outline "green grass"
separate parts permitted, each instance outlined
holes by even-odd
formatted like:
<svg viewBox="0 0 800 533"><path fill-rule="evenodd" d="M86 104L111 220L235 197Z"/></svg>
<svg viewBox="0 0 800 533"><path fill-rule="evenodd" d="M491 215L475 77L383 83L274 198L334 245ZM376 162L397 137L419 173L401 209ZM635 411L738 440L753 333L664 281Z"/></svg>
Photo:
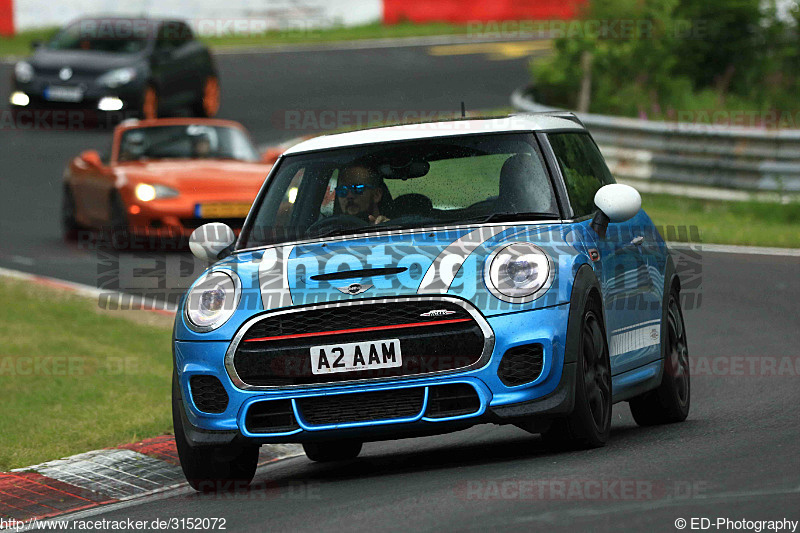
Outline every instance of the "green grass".
<svg viewBox="0 0 800 533"><path fill-rule="evenodd" d="M470 30L470 26L463 24L453 24L441 22L419 23L404 22L391 25L377 23L351 27L334 27L322 29L292 29L269 31L248 36L244 35L224 35L200 38L212 48L253 47L308 43L316 43L370 39L418 37L445 35L466 35ZM23 56L31 53L31 42L36 41L45 41L56 32L57 28L40 29L23 31L12 37L0 37L0 56ZM489 37L500 36L489 33ZM545 24L539 20L538 24Z"/></svg>
<svg viewBox="0 0 800 533"><path fill-rule="evenodd" d="M143 324L120 315L133 312L99 312L95 301L0 278L0 338L4 340L0 355L0 389L4 393L0 418L0 471L26 466L90 450L127 443L170 432L171 334L169 327Z"/></svg>
<svg viewBox="0 0 800 533"><path fill-rule="evenodd" d="M36 41L43 42L47 40L54 35L58 28L51 28L40 29L23 31L12 37L0 37L0 56L26 56L32 54L32 43Z"/></svg>
<svg viewBox="0 0 800 533"><path fill-rule="evenodd" d="M788 204L749 201L743 202L707 200L652 194L642 194L644 208L657 226L698 227L701 242L707 243L796 248L800 247L800 202L796 199ZM681 241L680 234L669 235L663 230L664 237Z"/></svg>

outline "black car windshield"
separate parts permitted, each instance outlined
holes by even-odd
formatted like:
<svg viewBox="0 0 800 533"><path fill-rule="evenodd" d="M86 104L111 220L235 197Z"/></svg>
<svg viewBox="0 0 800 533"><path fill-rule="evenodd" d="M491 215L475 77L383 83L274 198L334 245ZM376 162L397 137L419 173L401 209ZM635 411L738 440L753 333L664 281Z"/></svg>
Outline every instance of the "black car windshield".
<svg viewBox="0 0 800 533"><path fill-rule="evenodd" d="M559 213L551 182L534 136L526 133L466 135L351 147L286 156L271 176L268 187L257 200L237 247L243 249L296 240L310 239L333 235L357 234L382 229L399 229L468 223L557 218Z"/></svg>
<svg viewBox="0 0 800 533"><path fill-rule="evenodd" d="M245 133L238 128L200 124L172 125L145 127L126 130L120 139L118 162L141 161L156 159L228 159L252 162L258 160L258 153Z"/></svg>
<svg viewBox="0 0 800 533"><path fill-rule="evenodd" d="M53 50L80 50L127 54L133 54L143 51L147 45L149 35L152 30L152 24L145 20L131 20L117 19L99 20L87 19L75 22L61 30L46 44L46 48Z"/></svg>

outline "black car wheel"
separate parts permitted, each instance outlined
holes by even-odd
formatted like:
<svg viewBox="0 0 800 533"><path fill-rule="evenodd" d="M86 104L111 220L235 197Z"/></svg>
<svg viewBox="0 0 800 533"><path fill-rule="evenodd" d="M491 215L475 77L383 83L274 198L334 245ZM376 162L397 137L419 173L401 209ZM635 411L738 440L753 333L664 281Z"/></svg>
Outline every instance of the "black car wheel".
<svg viewBox="0 0 800 533"><path fill-rule="evenodd" d="M228 491L246 488L252 480L257 469L259 446L232 446L227 448L213 447L191 447L185 436L181 411L183 407L177 377L173 372L172 389L172 411L175 440L181 467L188 482L195 490L203 492L215 492Z"/></svg>
<svg viewBox="0 0 800 533"><path fill-rule="evenodd" d="M362 443L357 441L334 441L330 442L320 442L304 443L303 446L306 456L311 460L317 462L330 462L347 460L356 458L359 454L362 448Z"/></svg>
<svg viewBox="0 0 800 533"><path fill-rule="evenodd" d="M146 120L158 118L159 114L159 99L157 90L153 85L149 84L145 86L143 95L140 113L142 118Z"/></svg>
<svg viewBox="0 0 800 533"><path fill-rule="evenodd" d="M629 405L635 421L641 426L678 422L685 420L690 409L690 376L689 359L685 328L678 291L674 289L670 291L666 314L666 335L661 342L666 342L665 349L664 369L659 387L629 401Z"/></svg>
<svg viewBox="0 0 800 533"><path fill-rule="evenodd" d="M200 97L193 107L193 115L200 117L213 118L218 112L220 104L220 86L217 76L208 75L205 80Z"/></svg>
<svg viewBox="0 0 800 533"><path fill-rule="evenodd" d="M575 399L573 412L567 417L554 420L549 428L541 434L546 444L555 449L579 449L605 446L610 433L612 401L612 391L609 354L600 308L599 300L596 296L589 298L583 314L580 333L579 352L577 356L577 376L574 394Z"/></svg>

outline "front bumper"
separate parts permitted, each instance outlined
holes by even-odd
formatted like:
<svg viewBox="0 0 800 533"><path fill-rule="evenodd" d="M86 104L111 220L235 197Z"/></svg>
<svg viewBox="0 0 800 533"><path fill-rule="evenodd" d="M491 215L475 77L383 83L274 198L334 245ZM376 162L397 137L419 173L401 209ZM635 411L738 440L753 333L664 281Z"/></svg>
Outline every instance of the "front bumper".
<svg viewBox="0 0 800 533"><path fill-rule="evenodd" d="M252 196L233 197L229 195L222 198L196 196L182 194L175 198L153 200L148 202L140 202L130 191L122 191L122 197L126 205L129 232L135 237L141 236L149 238L169 239L190 237L194 230L208 222L222 222L230 226L238 236L244 221L244 217L214 218L201 218L197 212L197 205L207 203L227 203L249 205L252 201Z"/></svg>
<svg viewBox="0 0 800 533"><path fill-rule="evenodd" d="M187 440L194 445L222 445L236 441L270 443L349 439L369 441L451 432L485 422L506 423L544 419L569 413L572 409L575 363L565 363L566 328L569 303L552 307L491 317L487 319L495 337L495 344L489 361L479 368L444 375L420 376L353 384L339 384L252 391L236 387L225 369L224 363L228 342L205 342L175 341L175 358L183 407L181 411ZM313 424L305 420L296 404L305 399L322 396L408 389L425 389L425 401L417 413L400 418L370 420L341 424ZM497 375L502 355L510 348L538 342L543 346L544 363L540 376L531 382L516 386L506 386ZM426 415L427 400L433 387L463 383L475 389L480 405L474 412L451 417L432 418ZM299 427L280 433L260 433L247 430L245 420L249 409L256 403L274 400L290 400ZM211 375L220 380L229 399L224 412L213 414L200 411L193 401L189 382L194 375Z"/></svg>
<svg viewBox="0 0 800 533"><path fill-rule="evenodd" d="M11 94L19 92L25 94L29 101L25 106L15 105L14 102L9 102L12 107L19 109L32 109L89 110L99 112L113 111L123 113L127 111L138 111L141 107L143 95L143 86L135 82L112 89L98 84L92 79L81 79L62 83L58 78L42 77L37 77L27 83L13 82ZM80 91L80 98L76 101L48 98L47 91L50 86L63 86ZM123 106L119 109L102 109L97 106L103 98L116 98L120 100Z"/></svg>

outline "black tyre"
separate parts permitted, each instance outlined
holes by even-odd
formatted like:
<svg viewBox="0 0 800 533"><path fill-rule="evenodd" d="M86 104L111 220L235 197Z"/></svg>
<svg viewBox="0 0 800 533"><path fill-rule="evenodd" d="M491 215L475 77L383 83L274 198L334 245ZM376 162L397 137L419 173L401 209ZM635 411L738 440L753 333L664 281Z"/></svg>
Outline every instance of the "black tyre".
<svg viewBox="0 0 800 533"><path fill-rule="evenodd" d="M208 75L203 83L198 100L193 103L192 112L194 116L201 117L212 118L217 115L220 104L220 87L217 75Z"/></svg>
<svg viewBox="0 0 800 533"><path fill-rule="evenodd" d="M254 477L257 468L259 445L220 448L216 447L191 447L185 436L181 411L183 407L177 376L173 373L172 396L172 405L173 425L177 449L182 469L188 482L195 490L203 492L215 492L242 489L248 486Z"/></svg>
<svg viewBox="0 0 800 533"><path fill-rule="evenodd" d="M612 397L610 362L606 337L598 298L594 296L588 299L582 318L576 369L575 400L573 412L567 417L554 420L551 425L542 435L544 442L553 449L584 449L604 446L609 438L611 421Z"/></svg>
<svg viewBox="0 0 800 533"><path fill-rule="evenodd" d="M152 84L146 84L142 97L140 112L140 118L147 120L159 118L159 107L160 107L158 91Z"/></svg>
<svg viewBox="0 0 800 533"><path fill-rule="evenodd" d="M666 343L664 353L664 369L659 387L633 399L629 403L634 420L641 426L680 422L687 418L690 406L690 375L688 349L684 322L677 289L671 289L666 312L666 335L662 335L662 342Z"/></svg>
<svg viewBox="0 0 800 533"><path fill-rule="evenodd" d="M76 215L76 206L74 196L70 187L65 185L63 189L62 198L62 212L61 216L63 238L68 241L77 241L78 235L82 228L77 222Z"/></svg>
<svg viewBox="0 0 800 533"><path fill-rule="evenodd" d="M109 227L108 236L111 246L116 250L125 250L130 248L132 237L127 216L126 208L123 200L117 192L112 192L109 202Z"/></svg>
<svg viewBox="0 0 800 533"><path fill-rule="evenodd" d="M357 441L336 441L332 442L320 442L304 443L303 446L306 456L311 460L317 462L330 462L348 460L356 458L359 454L362 448L362 443Z"/></svg>

